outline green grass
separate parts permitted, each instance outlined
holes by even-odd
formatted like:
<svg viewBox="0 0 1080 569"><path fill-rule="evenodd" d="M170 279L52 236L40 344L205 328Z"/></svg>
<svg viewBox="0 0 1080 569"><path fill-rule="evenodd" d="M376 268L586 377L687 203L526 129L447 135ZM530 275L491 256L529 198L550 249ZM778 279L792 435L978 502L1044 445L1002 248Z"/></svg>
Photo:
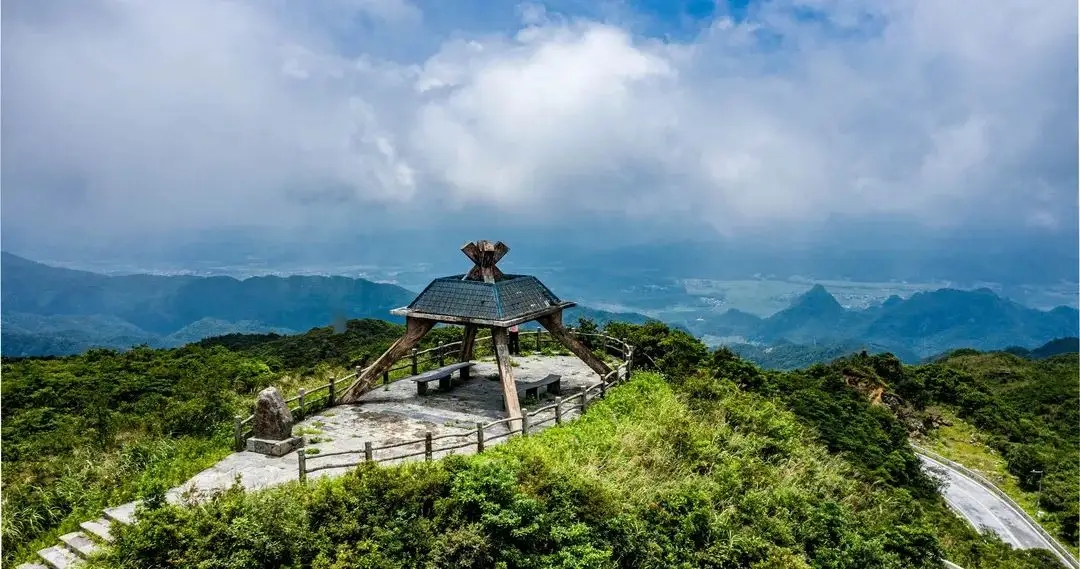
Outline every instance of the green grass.
<svg viewBox="0 0 1080 569"><path fill-rule="evenodd" d="M131 568L163 565L224 568L258 566L331 568L358 567L747 567L764 568L855 567L935 567L933 532L908 494L861 483L843 459L828 453L790 413L757 396L741 392L728 382L718 382L709 399L691 399L656 375L642 373L593 405L585 417L527 438L516 438L479 455L389 467L363 466L339 478L293 483L260 492L227 491L209 502L190 508L167 506L143 512L140 523L118 531L116 548L96 566Z"/></svg>
<svg viewBox="0 0 1080 569"><path fill-rule="evenodd" d="M79 530L79 523L100 517L102 509L136 499L141 490L151 484L175 487L229 455L231 438L219 437L211 440L192 438L135 443L116 450L99 452L89 449L78 449L70 456L51 458L64 461L59 476L48 484L13 488L11 493L5 487L3 513L4 539L15 546L9 551L5 550L5 561L13 565L13 560L32 560L36 551L56 544L60 535ZM33 504L24 509L8 507L10 502Z"/></svg>

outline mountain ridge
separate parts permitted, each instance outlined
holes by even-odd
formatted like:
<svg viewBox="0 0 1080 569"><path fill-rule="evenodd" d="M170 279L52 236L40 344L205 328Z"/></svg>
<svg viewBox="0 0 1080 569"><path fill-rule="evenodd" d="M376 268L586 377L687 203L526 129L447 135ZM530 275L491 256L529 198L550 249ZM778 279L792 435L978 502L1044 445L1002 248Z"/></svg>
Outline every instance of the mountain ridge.
<svg viewBox="0 0 1080 569"><path fill-rule="evenodd" d="M2 327L0 339L4 356L68 355L96 347L124 349L143 344L153 347L175 347L209 337L237 333L263 333L296 334L340 320L371 318L401 323L401 318L390 315L389 310L411 303L415 293L396 285L342 276L256 276L240 279L229 276L104 275L93 272L54 267L2 251L0 255L0 299ZM650 319L634 312L614 313L585 307L574 307L565 314L571 324L580 316L601 322L619 320L641 323Z"/></svg>
<svg viewBox="0 0 1080 569"><path fill-rule="evenodd" d="M882 303L865 309L848 309L840 305L824 286L818 284L793 300L788 307L764 318L732 310L725 311L709 324L724 335L742 337L753 343L774 344L861 344L878 346L895 353L909 354L920 358L962 347L991 350L1014 346L1031 349L1057 338L1076 336L1080 315L1076 309L1063 305L1047 311L1026 307L985 288L968 291L948 288L919 292L906 299L893 295Z"/></svg>

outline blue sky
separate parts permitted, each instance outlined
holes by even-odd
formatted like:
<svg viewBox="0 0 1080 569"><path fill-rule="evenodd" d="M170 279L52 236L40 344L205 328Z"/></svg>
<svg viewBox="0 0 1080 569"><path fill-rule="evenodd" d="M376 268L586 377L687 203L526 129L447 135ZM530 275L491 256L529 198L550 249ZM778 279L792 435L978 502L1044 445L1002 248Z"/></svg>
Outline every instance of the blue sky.
<svg viewBox="0 0 1080 569"><path fill-rule="evenodd" d="M831 241L857 233L864 244L911 237L987 234L1074 247L1077 239L1077 123L1076 4L1067 0L981 2L974 0L777 0L743 3L563 0L545 3L412 0L184 0L141 3L118 0L52 1L13 0L3 3L2 219L5 248L68 247L76 243L179 241L236 227L309 235L418 224L431 228L497 220L503 226L606 228L598 238L610 241L692 237Z"/></svg>

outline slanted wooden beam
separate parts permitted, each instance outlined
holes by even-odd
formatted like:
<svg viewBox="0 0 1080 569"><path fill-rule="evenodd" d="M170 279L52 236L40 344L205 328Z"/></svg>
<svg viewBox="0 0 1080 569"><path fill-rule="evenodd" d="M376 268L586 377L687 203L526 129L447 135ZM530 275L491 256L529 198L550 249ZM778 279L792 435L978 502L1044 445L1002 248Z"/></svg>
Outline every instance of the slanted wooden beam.
<svg viewBox="0 0 1080 569"><path fill-rule="evenodd" d="M472 360L474 352L475 340L478 328L476 325L465 325L464 332L459 357L459 362L468 362ZM469 378L471 373L470 368L466 367L461 370L460 375L461 379L465 380Z"/></svg>
<svg viewBox="0 0 1080 569"><path fill-rule="evenodd" d="M562 310L555 313L538 318L537 321L557 340L603 378L612 370L604 362L599 359L584 345L575 338L565 329L562 319Z"/></svg>
<svg viewBox="0 0 1080 569"><path fill-rule="evenodd" d="M406 317L406 334L400 338L369 367L361 375L343 394L340 400L344 403L352 403L357 401L362 394L369 390L376 381L398 361L411 351L435 325L435 321Z"/></svg>
<svg viewBox="0 0 1080 569"><path fill-rule="evenodd" d="M505 408L508 418L516 420L508 422L511 430L519 429L521 425L521 412L515 382L513 376L508 344L508 331L504 328L496 327L491 330L504 398Z"/></svg>
<svg viewBox="0 0 1080 569"><path fill-rule="evenodd" d="M478 327L474 325L465 325L462 343L458 361L464 362L472 360L474 352L475 343Z"/></svg>

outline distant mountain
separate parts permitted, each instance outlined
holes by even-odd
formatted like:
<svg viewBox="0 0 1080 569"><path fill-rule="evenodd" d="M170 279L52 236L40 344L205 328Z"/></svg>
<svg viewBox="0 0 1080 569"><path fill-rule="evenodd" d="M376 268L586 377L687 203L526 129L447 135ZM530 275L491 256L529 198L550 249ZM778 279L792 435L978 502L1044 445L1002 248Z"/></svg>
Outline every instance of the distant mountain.
<svg viewBox="0 0 1080 569"><path fill-rule="evenodd" d="M1015 345L1004 350L1015 355L1029 359L1036 360L1048 359L1059 355L1080 353L1080 338L1076 337L1060 338L1051 341L1037 348L1029 350Z"/></svg>
<svg viewBox="0 0 1080 569"><path fill-rule="evenodd" d="M819 284L793 301L789 307L761 320L748 314L729 311L696 326L695 333L740 337L765 345L814 344L821 346L867 346L916 359L962 347L983 350L999 350L1007 346L1019 346L1028 350L1055 338L1076 336L1080 322L1080 312L1070 307L1059 307L1049 311L1032 309L998 296L989 289L967 291L948 289L917 293L908 299L891 297L880 305L860 310L845 309Z"/></svg>
<svg viewBox="0 0 1080 569"><path fill-rule="evenodd" d="M172 347L219 335L260 333L293 334L347 319L372 318L399 322L388 311L410 303L416 294L399 286L345 277L303 276L246 278L142 275L112 276L48 266L7 253L0 253L0 351L6 356L61 355L80 353L92 347L125 348L144 343L153 347ZM573 323L579 315L601 322L613 320L643 322L648 318L634 313L613 313L576 306L565 316Z"/></svg>

